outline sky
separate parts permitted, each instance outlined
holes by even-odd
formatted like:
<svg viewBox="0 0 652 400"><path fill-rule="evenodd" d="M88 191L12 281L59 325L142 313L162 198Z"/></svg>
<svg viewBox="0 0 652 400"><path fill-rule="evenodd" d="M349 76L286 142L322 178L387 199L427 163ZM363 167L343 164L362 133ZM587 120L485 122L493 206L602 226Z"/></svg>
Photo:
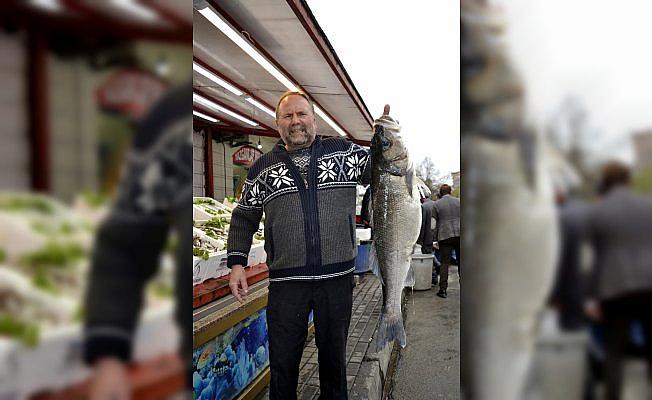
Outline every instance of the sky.
<svg viewBox="0 0 652 400"><path fill-rule="evenodd" d="M502 6L507 22L507 46L526 84L529 119L540 128L566 95L571 95L579 99L588 111L589 124L595 131L591 142L597 155L602 159L615 158L630 162L634 160L629 138L632 131L652 128L652 53L649 49L649 41L652 36L652 2L628 0L617 1L565 0L527 1L523 0L494 0L493 3Z"/></svg>
<svg viewBox="0 0 652 400"><path fill-rule="evenodd" d="M434 1L414 2L415 7L409 7L395 1L379 0L308 0L308 4L374 118L380 117L384 104L391 104L390 115L398 119L402 127L402 136L407 145L412 160L416 163L429 155L438 170L443 173L459 171L460 158L459 65L459 3L454 1Z"/></svg>

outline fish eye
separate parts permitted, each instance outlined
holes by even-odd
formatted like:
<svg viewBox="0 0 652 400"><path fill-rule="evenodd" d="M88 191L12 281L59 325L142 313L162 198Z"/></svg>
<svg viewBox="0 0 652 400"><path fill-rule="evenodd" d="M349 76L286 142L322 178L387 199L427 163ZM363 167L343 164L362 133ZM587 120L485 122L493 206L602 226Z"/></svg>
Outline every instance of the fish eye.
<svg viewBox="0 0 652 400"><path fill-rule="evenodd" d="M381 137L381 142L383 150L386 150L390 147L391 143L389 140L384 137Z"/></svg>

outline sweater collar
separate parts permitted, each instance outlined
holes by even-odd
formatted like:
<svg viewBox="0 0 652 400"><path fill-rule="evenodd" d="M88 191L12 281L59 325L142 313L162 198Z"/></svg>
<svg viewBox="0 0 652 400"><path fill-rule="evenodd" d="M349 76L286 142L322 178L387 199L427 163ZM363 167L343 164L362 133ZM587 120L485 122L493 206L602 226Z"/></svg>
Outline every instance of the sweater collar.
<svg viewBox="0 0 652 400"><path fill-rule="evenodd" d="M288 153L288 152L285 147L285 144L282 139L279 139L273 149L273 152L277 153L279 152L284 153ZM309 148L311 149L315 146L321 146L321 140L320 136L316 136L315 139Z"/></svg>

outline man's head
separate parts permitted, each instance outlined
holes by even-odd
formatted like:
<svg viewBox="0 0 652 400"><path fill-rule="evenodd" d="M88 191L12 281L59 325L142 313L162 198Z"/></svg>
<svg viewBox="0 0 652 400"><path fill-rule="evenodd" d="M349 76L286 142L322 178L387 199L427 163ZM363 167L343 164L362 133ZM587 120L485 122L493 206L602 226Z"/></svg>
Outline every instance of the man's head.
<svg viewBox="0 0 652 400"><path fill-rule="evenodd" d="M440 198L446 195L450 195L452 191L452 189L450 185L446 184L442 184L439 189L439 196Z"/></svg>
<svg viewBox="0 0 652 400"><path fill-rule="evenodd" d="M601 194L605 194L615 187L620 186L627 186L630 182L630 170L628 166L619 161L612 161L605 164L602 169L599 191Z"/></svg>
<svg viewBox="0 0 652 400"><path fill-rule="evenodd" d="M301 92L286 92L280 98L276 108L276 118L277 128L280 135L288 150L294 150L310 146L314 140L316 135L316 123L314 110L314 106L306 94Z"/></svg>

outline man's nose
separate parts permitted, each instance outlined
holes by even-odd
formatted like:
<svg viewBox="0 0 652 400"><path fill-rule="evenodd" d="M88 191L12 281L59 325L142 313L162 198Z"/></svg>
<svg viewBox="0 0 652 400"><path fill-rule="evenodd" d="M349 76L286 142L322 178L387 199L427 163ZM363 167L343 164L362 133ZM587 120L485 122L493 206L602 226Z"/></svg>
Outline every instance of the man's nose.
<svg viewBox="0 0 652 400"><path fill-rule="evenodd" d="M292 125L297 124L299 124L301 122L299 116L297 114L293 114L292 116L292 120L291 121Z"/></svg>

